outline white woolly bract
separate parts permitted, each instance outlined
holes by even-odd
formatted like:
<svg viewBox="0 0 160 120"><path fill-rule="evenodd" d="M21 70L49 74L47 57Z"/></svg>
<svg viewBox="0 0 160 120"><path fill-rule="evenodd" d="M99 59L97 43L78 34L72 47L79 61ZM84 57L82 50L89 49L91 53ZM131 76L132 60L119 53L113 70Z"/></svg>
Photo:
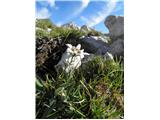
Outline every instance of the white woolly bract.
<svg viewBox="0 0 160 120"><path fill-rule="evenodd" d="M71 45L72 44L66 44L67 48L68 47L66 51L64 52L66 53L63 53L62 57L58 64L57 63L56 68L60 68L59 67L63 69L66 73L71 72L75 69L78 69L81 65L81 61L84 57L84 55L89 55L89 53L85 53L83 49L81 50L80 51L81 46L79 43L76 47Z"/></svg>

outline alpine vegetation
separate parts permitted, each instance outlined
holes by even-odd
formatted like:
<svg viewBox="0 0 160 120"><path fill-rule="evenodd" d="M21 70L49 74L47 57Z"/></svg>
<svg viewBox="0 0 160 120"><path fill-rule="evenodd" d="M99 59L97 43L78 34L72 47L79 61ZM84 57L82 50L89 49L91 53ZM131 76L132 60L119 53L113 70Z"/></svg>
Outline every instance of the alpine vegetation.
<svg viewBox="0 0 160 120"><path fill-rule="evenodd" d="M87 25L85 30L82 25L81 29L77 29L76 25L68 24L66 27L62 26L57 26L48 19L40 19L36 20L36 96L36 119L119 119L124 118L124 55L123 51L124 47L124 32L122 28L119 28L123 26L118 24L124 24L119 17L110 17L110 19L107 19L106 26L109 30L109 33L103 33L96 30L92 28L89 30ZM117 35L117 30L122 31Z"/></svg>
<svg viewBox="0 0 160 120"><path fill-rule="evenodd" d="M76 47L71 45L72 44L66 44L67 48L68 47L65 52L62 56L61 60L59 62L56 66L56 70L57 69L61 68L63 70L67 73L71 72L75 69L78 69L81 65L81 61L84 57L86 55L91 55L88 53L84 52L84 49L81 50L81 44L78 44Z"/></svg>

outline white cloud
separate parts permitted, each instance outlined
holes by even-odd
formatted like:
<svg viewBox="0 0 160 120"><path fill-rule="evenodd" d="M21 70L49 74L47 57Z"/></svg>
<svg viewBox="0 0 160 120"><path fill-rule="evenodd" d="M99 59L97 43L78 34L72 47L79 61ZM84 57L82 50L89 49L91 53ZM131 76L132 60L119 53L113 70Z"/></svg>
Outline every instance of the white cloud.
<svg viewBox="0 0 160 120"><path fill-rule="evenodd" d="M55 0L47 0L47 1L51 7L55 7Z"/></svg>
<svg viewBox="0 0 160 120"><path fill-rule="evenodd" d="M90 1L91 0L82 0L81 3L82 4L80 8L77 9L79 10L77 10L72 14L72 18L78 15L82 12L83 12L83 11L88 5Z"/></svg>
<svg viewBox="0 0 160 120"><path fill-rule="evenodd" d="M41 19L45 19L50 17L51 15L48 10L47 8L43 8L41 9L36 11L36 18Z"/></svg>
<svg viewBox="0 0 160 120"><path fill-rule="evenodd" d="M88 5L89 4L90 0L79 0L79 1L81 1L81 5L80 8L78 8L72 12L72 14L69 15L68 17L66 17L64 21L68 21L71 20L73 18L79 15L81 12L83 12L83 11ZM64 23L61 21L61 23ZM61 0L62 1L62 0ZM72 1L72 0L71 1ZM76 0L75 0L76 1ZM77 1L78 1L78 0Z"/></svg>
<svg viewBox="0 0 160 120"><path fill-rule="evenodd" d="M106 4L105 2L105 7L101 10L103 11L98 11L100 12L93 14L95 15L92 15L87 18L86 18L83 16L81 16L81 21L82 19L85 23L86 24L90 27L94 26L98 24L106 18L106 16L108 16L113 10L116 6L116 4L117 0L108 0L110 1L107 0Z"/></svg>
<svg viewBox="0 0 160 120"><path fill-rule="evenodd" d="M91 0L82 0L82 8L83 8L87 7L90 1Z"/></svg>
<svg viewBox="0 0 160 120"><path fill-rule="evenodd" d="M45 2L51 7L57 8L55 4L55 0L36 0L36 2L41 2L39 3Z"/></svg>

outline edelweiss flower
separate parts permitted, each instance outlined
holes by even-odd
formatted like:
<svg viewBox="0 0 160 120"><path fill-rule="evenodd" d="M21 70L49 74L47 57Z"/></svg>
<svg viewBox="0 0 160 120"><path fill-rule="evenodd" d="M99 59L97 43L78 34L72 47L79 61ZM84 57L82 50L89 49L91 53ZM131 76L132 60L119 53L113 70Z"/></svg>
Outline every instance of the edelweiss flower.
<svg viewBox="0 0 160 120"><path fill-rule="evenodd" d="M66 71L67 73L73 71L74 69L78 69L81 65L81 61L84 57L84 55L89 55L89 53L84 52L84 49L81 50L81 46L79 43L76 47L74 46L70 45L72 44L66 44L67 48L68 47L64 54L63 54L61 59L57 65L55 66L58 67L59 67Z"/></svg>

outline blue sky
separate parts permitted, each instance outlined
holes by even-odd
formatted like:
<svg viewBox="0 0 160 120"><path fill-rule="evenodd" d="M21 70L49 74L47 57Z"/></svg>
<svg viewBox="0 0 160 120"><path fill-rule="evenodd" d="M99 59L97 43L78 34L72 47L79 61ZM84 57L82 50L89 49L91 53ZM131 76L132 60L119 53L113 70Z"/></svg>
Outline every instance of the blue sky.
<svg viewBox="0 0 160 120"><path fill-rule="evenodd" d="M49 18L55 24L59 26L69 22L73 22L79 26L86 25L87 25L90 27L94 28L99 31L106 33L108 32L108 29L105 27L104 22L105 18L109 15L124 16L124 0L36 0L36 18L40 18L42 19Z"/></svg>

